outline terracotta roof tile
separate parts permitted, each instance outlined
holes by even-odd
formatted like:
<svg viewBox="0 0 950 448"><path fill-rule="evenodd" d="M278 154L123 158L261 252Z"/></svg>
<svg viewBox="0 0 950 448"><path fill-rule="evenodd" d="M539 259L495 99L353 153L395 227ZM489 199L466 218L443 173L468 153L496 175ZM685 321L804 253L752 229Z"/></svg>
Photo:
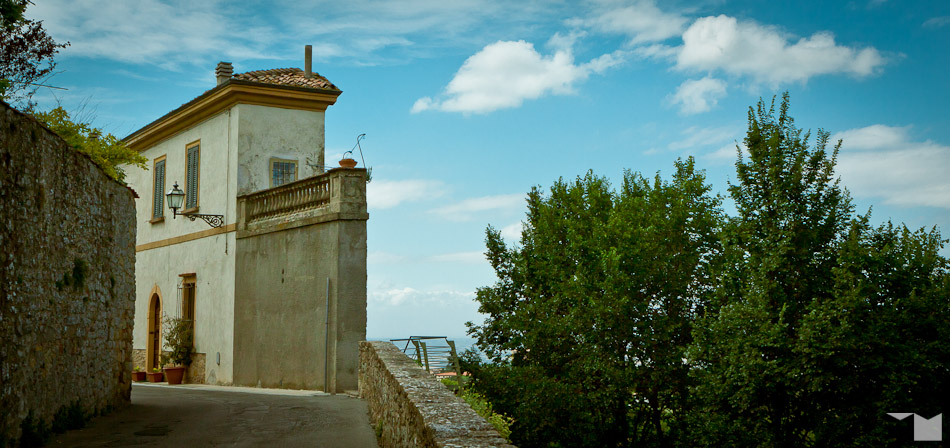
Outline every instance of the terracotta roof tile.
<svg viewBox="0 0 950 448"><path fill-rule="evenodd" d="M279 69L259 70L236 74L233 75L232 79L278 85L329 90L340 90L326 78L314 72L312 78L305 78L303 70L296 68L277 68Z"/></svg>

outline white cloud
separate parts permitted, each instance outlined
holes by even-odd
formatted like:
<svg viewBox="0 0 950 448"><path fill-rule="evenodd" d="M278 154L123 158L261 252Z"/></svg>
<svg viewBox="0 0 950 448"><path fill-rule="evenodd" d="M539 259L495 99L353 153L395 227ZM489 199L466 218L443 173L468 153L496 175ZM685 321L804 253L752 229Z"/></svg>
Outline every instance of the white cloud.
<svg viewBox="0 0 950 448"><path fill-rule="evenodd" d="M212 1L205 2L145 0L133 2L108 2L101 0L52 0L37 3L28 9L28 14L42 19L47 30L59 41L71 41L71 46L62 52L66 55L110 59L124 62L174 68L184 63L194 63L194 58L223 59L270 59L274 56L266 49L281 34L270 25L255 23L255 19L228 15L231 9Z"/></svg>
<svg viewBox="0 0 950 448"><path fill-rule="evenodd" d="M414 113L429 110L470 113L488 113L499 109L519 107L525 100L536 99L549 94L573 94L575 83L582 81L593 73L600 73L620 62L618 55L606 54L583 64L575 64L572 52L568 49L559 49L549 56L541 55L532 44L524 41L498 41L485 47L465 61L444 90L441 99L426 97L418 99L410 110ZM564 39L558 39L554 45L564 45Z"/></svg>
<svg viewBox="0 0 950 448"><path fill-rule="evenodd" d="M463 302L471 302L476 295L472 292L466 292L450 290L435 290L423 291L410 287L405 287L401 288L390 288L370 291L368 299L371 304L395 306L414 304L431 304L442 305Z"/></svg>
<svg viewBox="0 0 950 448"><path fill-rule="evenodd" d="M893 148L904 144L907 140L907 132L911 126L901 127L894 127L878 124L866 127L844 131L834 134L830 141L835 143L840 139L844 141L844 145L850 150L885 149Z"/></svg>
<svg viewBox="0 0 950 448"><path fill-rule="evenodd" d="M721 80L713 78L707 76L698 80L687 80L680 85L677 90L669 99L672 104L680 106L680 112L684 115L690 115L708 111L717 105L719 99L723 98L726 94L726 83Z"/></svg>
<svg viewBox="0 0 950 448"><path fill-rule="evenodd" d="M950 16L940 16L934 17L929 19L923 23L923 26L929 28L938 28L943 26L950 25Z"/></svg>
<svg viewBox="0 0 950 448"><path fill-rule="evenodd" d="M686 150L720 144L726 141L735 140L744 134L741 128L728 126L718 127L700 127L692 126L680 131L684 138L672 142L667 145L668 149L675 151Z"/></svg>
<svg viewBox="0 0 950 448"><path fill-rule="evenodd" d="M469 252L460 252L441 254L429 257L429 261L440 262L451 262L471 264L486 264L486 258L483 252L479 251L471 251Z"/></svg>
<svg viewBox="0 0 950 448"><path fill-rule="evenodd" d="M728 160L733 162L737 160L737 146L742 153L744 158L750 156L747 146L742 141L724 145L716 150L703 155L702 158L716 162L724 162Z"/></svg>
<svg viewBox="0 0 950 448"><path fill-rule="evenodd" d="M927 141L912 141L908 134L909 127L892 127L878 124L862 128L847 130L833 135L832 140L844 139L839 157L837 169L841 176L843 184L857 197L882 198L885 204L904 206L924 206L950 208L950 156L950 146Z"/></svg>
<svg viewBox="0 0 950 448"><path fill-rule="evenodd" d="M603 32L623 34L630 36L630 42L634 44L665 40L681 34L687 22L686 18L680 14L661 11L652 0L636 0L630 5L601 10L595 17L589 19L569 21L570 24L590 27Z"/></svg>
<svg viewBox="0 0 950 448"><path fill-rule="evenodd" d="M506 226L500 230L500 234L504 239L516 241L520 241L524 227L524 223L520 221L507 226Z"/></svg>
<svg viewBox="0 0 950 448"><path fill-rule="evenodd" d="M413 180L389 181L375 179L367 185L367 208L372 209L385 209L395 207L405 202L412 202L437 198L444 194L444 184L438 181L417 179Z"/></svg>
<svg viewBox="0 0 950 448"><path fill-rule="evenodd" d="M367 254L367 264L396 264L405 262L408 258L402 255L381 251L372 251Z"/></svg>
<svg viewBox="0 0 950 448"><path fill-rule="evenodd" d="M787 82L804 82L813 76L840 73L862 78L873 74L886 62L881 54L872 47L860 49L837 45L832 34L827 32L819 32L790 44L787 36L772 27L763 26L750 22L741 22L732 17L721 15L716 17L706 17L696 20L683 34L683 45L677 57L676 68L682 70L722 71L734 75L748 75L758 82L770 83L774 85Z"/></svg>
<svg viewBox="0 0 950 448"><path fill-rule="evenodd" d="M432 210L431 212L451 221L466 221L472 219L476 213L494 210L502 210L506 209L511 210L525 206L525 195L520 193L515 194L497 195L466 199L460 202Z"/></svg>

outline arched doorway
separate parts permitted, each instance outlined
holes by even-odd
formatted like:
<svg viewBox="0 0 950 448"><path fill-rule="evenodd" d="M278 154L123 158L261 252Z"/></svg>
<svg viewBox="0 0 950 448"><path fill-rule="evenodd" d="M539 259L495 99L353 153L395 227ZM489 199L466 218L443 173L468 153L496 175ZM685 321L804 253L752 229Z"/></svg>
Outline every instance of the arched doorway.
<svg viewBox="0 0 950 448"><path fill-rule="evenodd" d="M155 368L160 367L161 344L161 300L158 294L153 294L149 303L148 325L147 352L146 369L150 372Z"/></svg>

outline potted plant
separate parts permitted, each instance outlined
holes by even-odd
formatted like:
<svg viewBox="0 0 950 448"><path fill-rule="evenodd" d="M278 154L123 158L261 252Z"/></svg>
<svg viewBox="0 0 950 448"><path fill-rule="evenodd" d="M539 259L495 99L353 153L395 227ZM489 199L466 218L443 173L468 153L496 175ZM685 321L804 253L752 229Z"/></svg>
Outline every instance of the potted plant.
<svg viewBox="0 0 950 448"><path fill-rule="evenodd" d="M357 161L348 155L352 155L352 150L344 152L343 157L339 162L340 166L344 168L353 168L357 166Z"/></svg>
<svg viewBox="0 0 950 448"><path fill-rule="evenodd" d="M146 373L141 366L135 366L132 373L132 380L137 382L146 381Z"/></svg>
<svg viewBox="0 0 950 448"><path fill-rule="evenodd" d="M166 316L163 320L163 332L166 337L166 342L167 354L162 354L165 376L169 384L181 384L183 379L185 370L191 363L191 358L193 351L193 337L191 321L177 317L170 318Z"/></svg>
<svg viewBox="0 0 950 448"><path fill-rule="evenodd" d="M146 377L147 375L147 381L154 383L161 382L163 379L163 372L158 368L153 368L153 372L147 372Z"/></svg>

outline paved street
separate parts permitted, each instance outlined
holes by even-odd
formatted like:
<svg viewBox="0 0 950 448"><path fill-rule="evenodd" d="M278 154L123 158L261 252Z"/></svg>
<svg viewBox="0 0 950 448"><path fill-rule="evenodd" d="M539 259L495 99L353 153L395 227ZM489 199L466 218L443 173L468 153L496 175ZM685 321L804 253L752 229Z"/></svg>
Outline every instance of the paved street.
<svg viewBox="0 0 950 448"><path fill-rule="evenodd" d="M369 422L365 401L344 395L333 396L319 392L194 385L173 386L135 383L132 388L132 403L130 407L93 420L84 429L71 431L54 438L48 446L57 447L119 447L130 446L153 447L197 447L216 446L239 447L307 447L348 448L377 447L374 431Z"/></svg>

